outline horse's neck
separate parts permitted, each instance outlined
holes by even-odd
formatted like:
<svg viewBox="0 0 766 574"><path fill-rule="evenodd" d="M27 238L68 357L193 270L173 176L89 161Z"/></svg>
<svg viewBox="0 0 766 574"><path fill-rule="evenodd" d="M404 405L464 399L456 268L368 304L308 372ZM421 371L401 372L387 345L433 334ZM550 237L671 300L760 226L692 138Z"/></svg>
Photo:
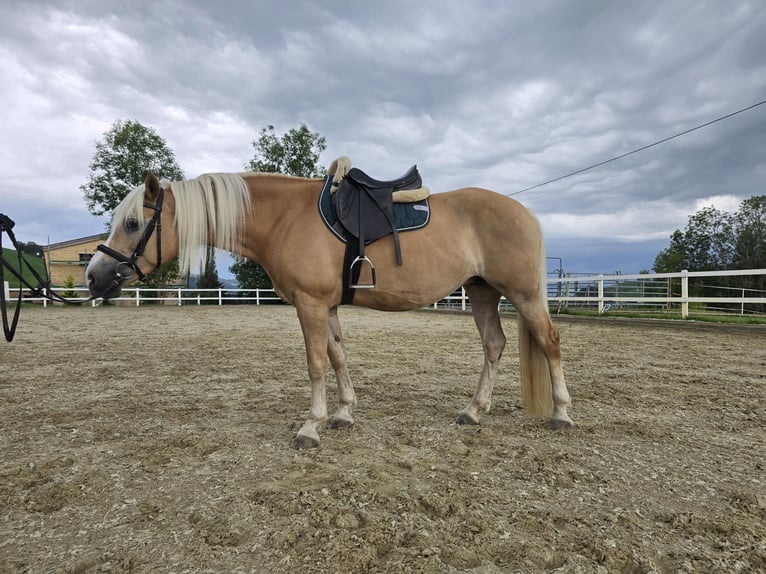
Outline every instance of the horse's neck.
<svg viewBox="0 0 766 574"><path fill-rule="evenodd" d="M252 211L246 216L242 236L242 244L237 253L257 262L264 259L264 250L268 248L271 238L278 234L279 228L292 227L309 213L317 210L318 197L322 187L322 181L299 178L292 178L278 175L274 176L259 175L246 178L251 191Z"/></svg>

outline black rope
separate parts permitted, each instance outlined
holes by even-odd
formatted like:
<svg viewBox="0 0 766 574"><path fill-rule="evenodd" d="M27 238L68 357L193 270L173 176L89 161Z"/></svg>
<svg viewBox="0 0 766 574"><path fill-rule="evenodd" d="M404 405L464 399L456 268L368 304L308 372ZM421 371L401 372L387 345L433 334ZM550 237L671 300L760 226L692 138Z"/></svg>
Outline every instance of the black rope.
<svg viewBox="0 0 766 574"><path fill-rule="evenodd" d="M54 301L72 305L79 305L92 301L94 297L83 299L71 299L63 297L51 289L48 275L44 279L22 254L23 252L22 246L17 240L13 231L15 223L11 218L4 214L0 213L0 314L2 315L3 329L6 341L11 342L14 338L20 312L23 292L22 286L34 295ZM6 268L19 282L19 291L15 309L12 320L8 321L7 303L4 286ZM3 232L7 235L18 255L18 264L17 268L12 267L3 257L2 244L2 238ZM34 287L22 276L25 267L39 284Z"/></svg>
<svg viewBox="0 0 766 574"><path fill-rule="evenodd" d="M12 229L15 224L9 217L4 214L0 214L0 261L0 301L0 309L2 317L3 329L6 341L11 342L14 337L20 312L22 292L19 288L19 294L12 321L8 322L7 306L5 294L5 282L4 267L8 267L16 276L20 278L20 274L6 263L3 257L2 238L3 233L7 233L13 244L17 244ZM17 249L19 272L22 268L22 252Z"/></svg>

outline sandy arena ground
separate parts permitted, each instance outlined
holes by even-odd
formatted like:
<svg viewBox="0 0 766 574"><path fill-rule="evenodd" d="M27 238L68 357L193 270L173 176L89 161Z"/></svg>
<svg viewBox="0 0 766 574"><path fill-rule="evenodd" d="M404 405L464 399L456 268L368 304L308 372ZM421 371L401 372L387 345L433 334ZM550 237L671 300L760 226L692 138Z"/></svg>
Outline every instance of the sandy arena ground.
<svg viewBox="0 0 766 574"><path fill-rule="evenodd" d="M293 308L287 306L25 308L14 343L0 345L0 573L191 572L387 572L457 573L546 572L593 573L766 572L766 328L686 324L651 321L558 319L576 430L554 434L520 410L515 319L503 319L509 342L495 389L493 411L475 428L453 424L472 394L483 361L478 338L470 315L427 312L386 314L351 308L341 309L351 371L359 401L353 430L323 430L321 448L307 452L291 449L292 437L308 414L309 393L302 339ZM331 413L335 402L333 379L329 393Z"/></svg>

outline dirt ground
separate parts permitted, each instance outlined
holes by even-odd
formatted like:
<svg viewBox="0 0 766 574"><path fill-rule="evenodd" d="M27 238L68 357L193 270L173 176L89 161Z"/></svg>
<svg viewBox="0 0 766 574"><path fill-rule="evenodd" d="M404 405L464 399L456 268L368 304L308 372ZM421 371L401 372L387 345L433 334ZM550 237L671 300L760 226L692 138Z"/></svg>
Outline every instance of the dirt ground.
<svg viewBox="0 0 766 574"><path fill-rule="evenodd" d="M353 430L324 430L319 450L292 450L291 439L308 414L309 393L302 340L294 309L284 306L234 307L24 308L15 342L0 346L0 573L183 572L418 572L429 573L572 572L577 573L766 572L766 328L622 320L558 319L576 430L554 433L520 410L515 319L503 319L509 342L495 388L493 410L474 428L453 423L471 396L482 364L478 337L469 314L422 312L387 314L351 308L341 309L351 371L359 401ZM328 387L331 413L335 400L333 379Z"/></svg>

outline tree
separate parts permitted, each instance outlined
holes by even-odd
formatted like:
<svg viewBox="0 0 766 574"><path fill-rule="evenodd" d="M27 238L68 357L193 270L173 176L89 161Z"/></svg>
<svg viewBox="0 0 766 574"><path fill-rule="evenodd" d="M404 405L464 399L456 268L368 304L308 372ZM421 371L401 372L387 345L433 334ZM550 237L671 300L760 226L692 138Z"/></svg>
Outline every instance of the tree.
<svg viewBox="0 0 766 574"><path fill-rule="evenodd" d="M293 128L281 136L277 136L273 125L262 128L258 139L252 142L256 155L244 166L251 171L270 173L281 173L301 177L322 177L327 171L318 164L320 155L326 148L326 139L318 133L311 131L303 122L298 128ZM272 283L264 269L254 262L243 257L235 256L235 262L230 268L242 289L272 289Z"/></svg>
<svg viewBox="0 0 766 574"><path fill-rule="evenodd" d="M233 273L241 287L247 289L253 289L257 288L264 289L271 289L273 286L271 280L263 268L250 260L239 256L235 256L235 261L230 267L230 271Z"/></svg>
<svg viewBox="0 0 766 574"><path fill-rule="evenodd" d="M705 271L735 269L755 269L766 268L766 196L754 196L743 201L738 212L731 214L712 207L706 207L691 215L684 231L676 230L671 236L670 245L655 256L654 269L657 273L675 272L684 269L691 271ZM766 279L762 277L719 279L717 286L706 286L703 278L689 280L690 291L693 295L724 296L731 287L766 290Z"/></svg>
<svg viewBox="0 0 766 574"><path fill-rule="evenodd" d="M130 191L144 182L147 172L153 172L159 179L179 180L183 179L183 172L177 163L173 152L155 130L132 120L117 120L104 135L102 140L96 142L96 151L90 163L90 172L87 183L79 187L84 195L88 209L95 215L111 215L115 208Z"/></svg>
<svg viewBox="0 0 766 574"><path fill-rule="evenodd" d="M144 183L147 172L151 172L161 179L180 180L184 178L183 172L177 163L173 152L155 130L132 120L117 120L96 144L96 150L90 164L90 171L87 183L80 186L90 212L97 216L105 214L111 216L114 210L130 191ZM169 261L150 274L147 279L147 285L159 288L177 280L179 276L177 261Z"/></svg>
<svg viewBox="0 0 766 574"><path fill-rule="evenodd" d="M73 290L75 286L74 276L71 273L66 275L62 286L67 290L62 293L62 297L69 298L77 297L77 293Z"/></svg>
<svg viewBox="0 0 766 574"><path fill-rule="evenodd" d="M43 248L39 245L34 242L30 241L31 242L18 242L19 249L24 253L36 257L42 257L44 252Z"/></svg>
<svg viewBox="0 0 766 574"><path fill-rule="evenodd" d="M318 133L311 132L303 122L298 128L293 128L280 137L277 136L273 125L262 128L258 139L251 142L255 150L255 155L245 167L251 171L270 173L280 173L302 177L322 177L327 171L322 167L318 166L319 157L326 148L326 139Z"/></svg>
<svg viewBox="0 0 766 574"><path fill-rule="evenodd" d="M719 270L731 268L734 262L734 247L736 240L733 215L710 206L698 211L690 217L684 232L677 230L672 234L670 246L655 257L654 268L656 272L672 272L684 269L695 271Z"/></svg>
<svg viewBox="0 0 766 574"><path fill-rule="evenodd" d="M223 287L223 283L220 281L216 267L215 258L215 248L207 245L206 249L205 266L197 281L196 287L201 290L215 289L219 289ZM214 294L208 291L200 291L199 296L203 298L211 298ZM211 301L205 301L205 303L211 303Z"/></svg>
<svg viewBox="0 0 766 574"><path fill-rule="evenodd" d="M743 201L735 218L737 235L735 247L735 259L738 269L753 269L766 268L766 195L751 197Z"/></svg>
<svg viewBox="0 0 766 574"><path fill-rule="evenodd" d="M766 268L766 195L752 197L743 201L736 216L736 223L737 237L735 247L735 259L736 267L740 269L761 269ZM766 276L752 276L743 278L742 287L757 291L754 295L759 296L766 294ZM757 308L762 311L766 305L762 305Z"/></svg>
<svg viewBox="0 0 766 574"><path fill-rule="evenodd" d="M146 280L143 285L150 289L163 289L167 286L176 283L180 280L181 276L179 265L178 256L164 263L158 268L147 274Z"/></svg>

